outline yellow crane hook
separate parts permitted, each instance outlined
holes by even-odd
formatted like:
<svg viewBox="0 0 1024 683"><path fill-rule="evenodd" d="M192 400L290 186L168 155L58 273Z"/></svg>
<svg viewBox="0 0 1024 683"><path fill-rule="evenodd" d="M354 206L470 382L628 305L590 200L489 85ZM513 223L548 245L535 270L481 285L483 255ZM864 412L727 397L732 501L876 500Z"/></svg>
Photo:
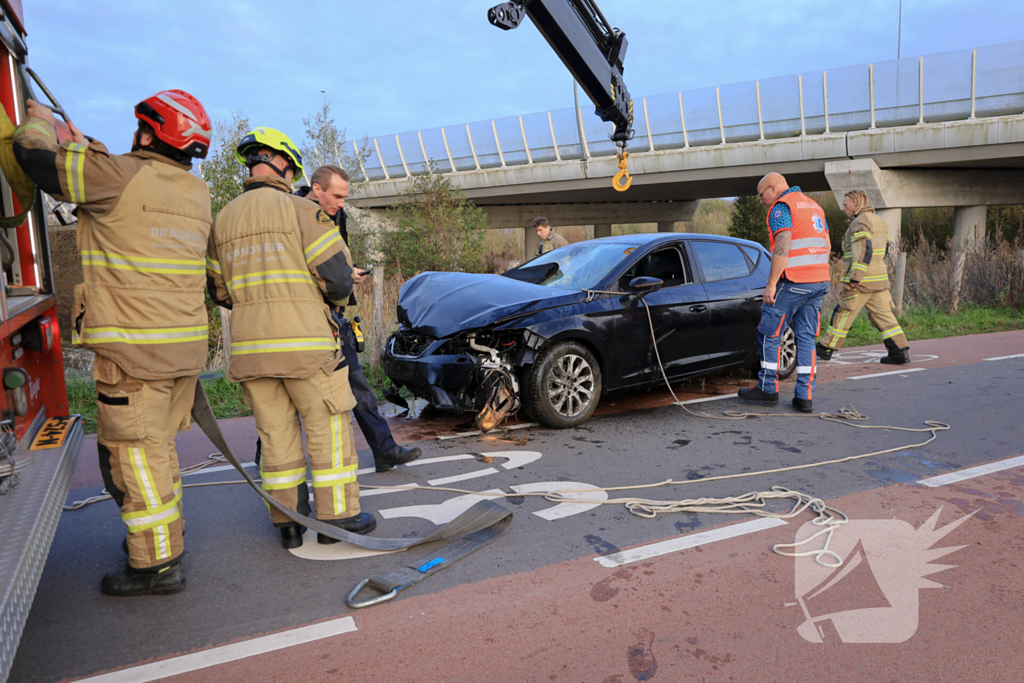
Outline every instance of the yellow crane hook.
<svg viewBox="0 0 1024 683"><path fill-rule="evenodd" d="M629 189L633 180L627 168L629 155L624 151L617 153L619 172L613 177L613 187L616 191L623 192Z"/></svg>

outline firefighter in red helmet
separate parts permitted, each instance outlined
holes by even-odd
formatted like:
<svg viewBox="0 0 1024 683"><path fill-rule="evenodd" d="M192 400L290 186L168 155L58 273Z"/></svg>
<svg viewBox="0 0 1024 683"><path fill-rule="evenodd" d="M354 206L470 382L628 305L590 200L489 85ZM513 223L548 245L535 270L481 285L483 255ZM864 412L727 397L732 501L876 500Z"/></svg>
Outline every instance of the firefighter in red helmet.
<svg viewBox="0 0 1024 683"><path fill-rule="evenodd" d="M184 590L181 485L175 441L177 431L188 429L196 381L206 362L208 327L204 298L207 242L212 222L209 191L203 180L190 173L192 158L205 158L211 139L211 121L198 99L180 90L165 90L143 100L134 108L138 124L130 154L112 155L103 144L85 137L72 125L73 141L59 143L51 110L30 100L27 118L15 132L14 153L23 170L41 189L59 200L77 204L77 237L85 281L74 289L72 341L95 351L94 374L97 390L99 460L105 486L119 506L127 531L128 566L102 578L102 592L119 596L174 593Z"/></svg>

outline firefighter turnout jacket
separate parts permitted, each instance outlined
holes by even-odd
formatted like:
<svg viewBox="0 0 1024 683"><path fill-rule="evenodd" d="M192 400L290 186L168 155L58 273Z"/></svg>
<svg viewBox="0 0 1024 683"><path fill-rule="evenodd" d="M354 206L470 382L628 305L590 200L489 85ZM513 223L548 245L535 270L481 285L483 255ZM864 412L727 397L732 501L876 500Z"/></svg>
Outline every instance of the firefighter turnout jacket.
<svg viewBox="0 0 1024 683"><path fill-rule="evenodd" d="M77 242L82 261L84 282L75 287L72 316L73 342L82 344L117 364L130 376L142 379L164 379L197 374L206 366L208 326L204 292L205 253L211 222L209 190L202 180L188 172L191 166L145 150L123 155L112 155L103 144L95 141L85 145L70 142L60 145L53 127L39 118L30 118L15 132L14 151L20 164L37 185L56 199L77 204Z"/></svg>
<svg viewBox="0 0 1024 683"><path fill-rule="evenodd" d="M243 194L221 209L213 227L206 259L208 286L212 299L231 310L231 356L227 377L237 382L266 377L307 379L323 368L334 368L340 357L337 329L330 316L331 306L344 306L354 286L350 256L333 220L316 203L291 194L289 184L281 178L264 176L245 179Z"/></svg>
<svg viewBox="0 0 1024 683"><path fill-rule="evenodd" d="M214 300L231 308L231 350L228 378L242 383L247 403L253 411L263 450L260 466L262 488L291 509L301 510L309 503L305 488L307 472L300 427L305 430L312 474L316 515L321 520L342 519L360 514L357 478L358 460L352 435L350 410L356 405L330 307L345 305L354 285L349 252L332 219L316 203L291 194L288 182L278 177L264 176L246 179L244 193L221 210L214 223L208 254L208 287ZM271 522L280 526L292 523L274 507L270 509Z"/></svg>
<svg viewBox="0 0 1024 683"><path fill-rule="evenodd" d="M789 258L784 272L786 280L799 283L826 282L830 280L829 257L830 247L829 234L824 211L813 199L798 191L791 191L781 196L768 210L768 222L770 241L770 250L774 252L776 232L785 230L785 227L773 233L771 226L771 218L778 204L784 204L789 208L792 222Z"/></svg>
<svg viewBox="0 0 1024 683"><path fill-rule="evenodd" d="M888 227L884 220L873 211L868 210L861 213L854 218L843 237L844 273L841 280L845 283L859 284L859 290L863 292L889 290L888 270L884 260L888 244Z"/></svg>

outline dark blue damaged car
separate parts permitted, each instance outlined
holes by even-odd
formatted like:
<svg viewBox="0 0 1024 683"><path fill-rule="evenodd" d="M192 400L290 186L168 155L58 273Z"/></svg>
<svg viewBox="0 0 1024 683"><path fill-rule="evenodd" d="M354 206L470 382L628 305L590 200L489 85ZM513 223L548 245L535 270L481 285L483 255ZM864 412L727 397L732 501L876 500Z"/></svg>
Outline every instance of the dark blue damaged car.
<svg viewBox="0 0 1024 683"><path fill-rule="evenodd" d="M592 415L603 394L664 384L643 302L648 306L664 370L671 382L757 363L756 334L771 256L757 243L716 235L661 233L611 237L570 244L500 275L426 272L403 284L398 303L399 330L386 339L382 357L387 377L439 409L476 413L478 424L486 431L523 406L535 420L559 429L580 424ZM789 376L795 368L795 343L787 330L779 376Z"/></svg>

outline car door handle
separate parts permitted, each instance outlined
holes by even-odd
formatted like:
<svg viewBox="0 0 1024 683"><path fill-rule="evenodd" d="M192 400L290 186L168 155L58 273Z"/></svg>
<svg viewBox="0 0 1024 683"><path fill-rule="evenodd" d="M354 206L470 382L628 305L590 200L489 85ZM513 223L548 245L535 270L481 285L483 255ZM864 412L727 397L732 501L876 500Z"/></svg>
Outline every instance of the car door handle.
<svg viewBox="0 0 1024 683"><path fill-rule="evenodd" d="M754 297L753 298L752 300L756 302L763 302L763 295L758 295Z"/></svg>
<svg viewBox="0 0 1024 683"><path fill-rule="evenodd" d="M707 310L709 306L702 304L694 305L689 307L689 312L702 312Z"/></svg>

